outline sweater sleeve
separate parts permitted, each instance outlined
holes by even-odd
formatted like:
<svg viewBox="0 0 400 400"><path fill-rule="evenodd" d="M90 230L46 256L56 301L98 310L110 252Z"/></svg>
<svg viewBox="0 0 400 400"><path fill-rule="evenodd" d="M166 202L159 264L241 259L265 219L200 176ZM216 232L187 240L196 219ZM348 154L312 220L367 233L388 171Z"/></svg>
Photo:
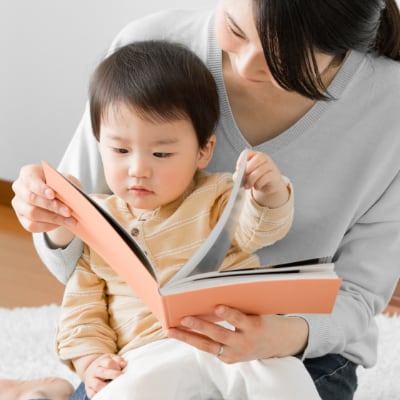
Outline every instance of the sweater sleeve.
<svg viewBox="0 0 400 400"><path fill-rule="evenodd" d="M73 240L65 249L60 248L58 249L53 249L48 246L47 235L44 233L33 233L33 241L37 252L41 259L48 269L61 283L66 284L68 280L75 268L77 261L82 253L83 245L82 241L76 237Z"/></svg>
<svg viewBox="0 0 400 400"><path fill-rule="evenodd" d="M106 183L96 141L92 133L88 105L81 121L57 169L62 173L75 176L82 182L84 189L87 193L109 193L110 191ZM53 249L48 246L45 233L33 233L33 239L36 250L43 262L52 274L61 282L65 284L75 267L76 263L82 252L83 245L79 238L75 238L65 249Z"/></svg>
<svg viewBox="0 0 400 400"><path fill-rule="evenodd" d="M309 341L303 357L309 358L321 356L330 353L339 353L357 362L354 355L346 352L346 344L360 340L360 332L366 332L373 321L374 316L380 313L389 302L400 275L400 173L399 173L380 199L348 230L338 250L334 261L338 275L344 279L332 314L325 315L319 314L301 316L309 323ZM365 366L372 366L376 361L375 332L369 334L365 338L370 344L367 349L368 354L364 354Z"/></svg>
<svg viewBox="0 0 400 400"><path fill-rule="evenodd" d="M105 282L94 273L90 267L89 262L89 251L86 246L84 254L80 259L66 286L61 308L61 314L58 326L58 330L56 339L57 343L57 351L60 358L65 362L69 363L71 359L92 354L97 354L116 353L117 349L115 333L108 324L108 308L104 292L105 286Z"/></svg>

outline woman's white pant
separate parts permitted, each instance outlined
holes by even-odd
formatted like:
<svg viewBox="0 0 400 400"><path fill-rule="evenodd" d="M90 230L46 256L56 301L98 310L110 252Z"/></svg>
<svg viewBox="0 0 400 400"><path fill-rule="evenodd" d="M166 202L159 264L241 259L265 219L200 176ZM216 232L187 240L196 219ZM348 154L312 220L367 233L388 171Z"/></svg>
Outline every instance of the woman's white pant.
<svg viewBox="0 0 400 400"><path fill-rule="evenodd" d="M224 363L215 356L206 353L184 343L171 339L166 339L151 343L145 346L128 352L124 356L127 362L123 375L111 382L107 386L94 396L92 400L225 400L256 400L260 399L283 400L313 400L320 399L313 382L301 361L294 357L278 358L229 364Z"/></svg>

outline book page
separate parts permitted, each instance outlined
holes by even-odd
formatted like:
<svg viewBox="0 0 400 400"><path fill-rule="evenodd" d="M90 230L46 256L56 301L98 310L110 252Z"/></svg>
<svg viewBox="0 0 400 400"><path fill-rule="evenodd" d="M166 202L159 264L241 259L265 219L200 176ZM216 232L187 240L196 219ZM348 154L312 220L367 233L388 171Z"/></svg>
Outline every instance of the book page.
<svg viewBox="0 0 400 400"><path fill-rule="evenodd" d="M280 280L282 281L289 280L314 279L337 279L337 275L334 269L334 263L322 263L320 264L309 264L276 268L272 267L264 267L253 269L227 270L225 271L214 271L206 273L192 275L175 282L159 289L161 293L163 295L174 293L178 293L182 291L197 290L203 288L228 285L248 282Z"/></svg>
<svg viewBox="0 0 400 400"><path fill-rule="evenodd" d="M239 219L244 199L244 183L247 160L247 154L244 153L238 169L235 181L228 201L218 221L205 241L195 253L182 267L164 286L167 286L176 282L183 278L196 274L206 273L212 271L216 271L223 261L231 245Z"/></svg>

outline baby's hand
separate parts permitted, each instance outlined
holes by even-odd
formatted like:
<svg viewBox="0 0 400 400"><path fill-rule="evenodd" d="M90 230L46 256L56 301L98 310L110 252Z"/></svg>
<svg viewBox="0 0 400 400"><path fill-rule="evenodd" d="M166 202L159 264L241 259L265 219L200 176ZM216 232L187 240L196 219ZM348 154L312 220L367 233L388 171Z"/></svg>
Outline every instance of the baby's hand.
<svg viewBox="0 0 400 400"><path fill-rule="evenodd" d="M289 189L274 161L267 154L247 149L247 163L245 175L245 189L251 189L253 198L259 205L271 208L277 208L285 204L289 198ZM244 156L244 152L242 152L238 160L237 165L239 165L242 157Z"/></svg>
<svg viewBox="0 0 400 400"><path fill-rule="evenodd" d="M126 361L121 356L114 354L105 354L98 357L92 361L86 370L84 380L86 392L88 397L91 398L111 381L115 379L121 375L123 369L126 365Z"/></svg>

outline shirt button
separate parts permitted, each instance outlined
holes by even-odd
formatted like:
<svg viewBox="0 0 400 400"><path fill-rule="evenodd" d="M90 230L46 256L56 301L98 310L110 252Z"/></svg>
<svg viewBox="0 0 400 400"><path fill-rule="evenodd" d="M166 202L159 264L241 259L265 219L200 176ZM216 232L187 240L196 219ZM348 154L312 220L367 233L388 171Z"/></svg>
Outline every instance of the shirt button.
<svg viewBox="0 0 400 400"><path fill-rule="evenodd" d="M139 232L139 229L137 228L133 228L131 231L131 235L134 236L138 236Z"/></svg>

